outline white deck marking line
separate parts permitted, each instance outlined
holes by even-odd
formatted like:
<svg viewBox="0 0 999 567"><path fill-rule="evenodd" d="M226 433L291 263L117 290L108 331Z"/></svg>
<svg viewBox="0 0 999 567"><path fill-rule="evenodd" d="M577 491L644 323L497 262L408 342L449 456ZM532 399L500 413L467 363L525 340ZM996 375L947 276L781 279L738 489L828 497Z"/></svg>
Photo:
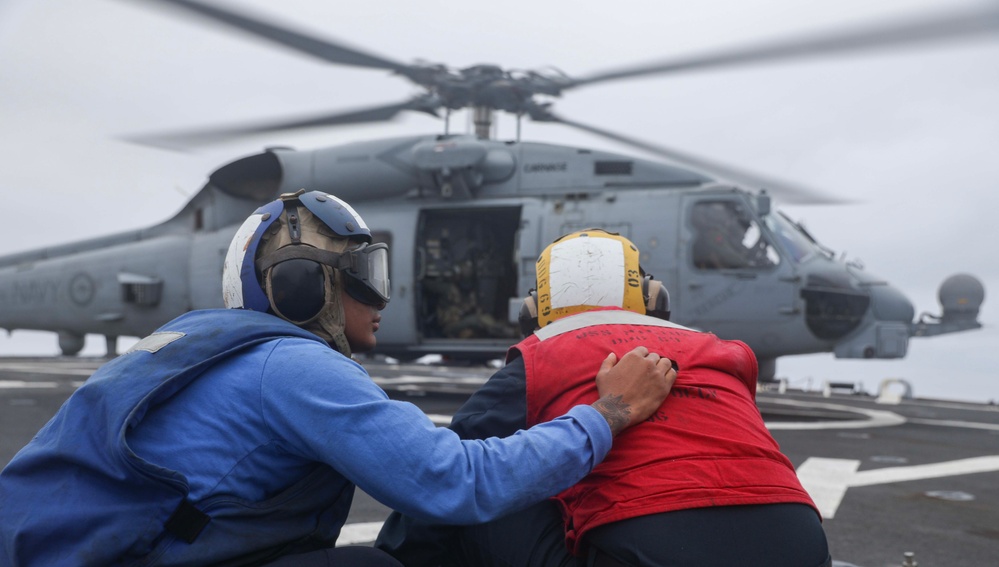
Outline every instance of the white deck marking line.
<svg viewBox="0 0 999 567"><path fill-rule="evenodd" d="M56 388L59 386L58 382L27 381L11 380L0 380L0 389L47 389Z"/></svg>
<svg viewBox="0 0 999 567"><path fill-rule="evenodd" d="M375 540L384 522L378 521L376 522L365 522L348 524L344 525L336 542L336 546L342 546L353 545L371 542Z"/></svg>
<svg viewBox="0 0 999 567"><path fill-rule="evenodd" d="M910 400L905 400L906 405L953 409L957 409L967 411L979 411L994 412L998 410L995 405L983 402L968 402L927 399L912 399Z"/></svg>
<svg viewBox="0 0 999 567"><path fill-rule="evenodd" d="M865 415L868 419L839 421L835 420L808 422L780 422L766 423L767 428L773 430L797 430L840 429L895 426L908 422L935 426L954 427L999 431L999 424L953 420L937 420L917 418L906 418L890 411L858 408L836 404L808 402L788 399L768 399L767 402L783 405L840 411Z"/></svg>
<svg viewBox="0 0 999 567"><path fill-rule="evenodd" d="M954 420L939 420L923 419L909 418L908 422L913 423L938 426L966 428L999 431L999 424L995 424Z"/></svg>
<svg viewBox="0 0 999 567"><path fill-rule="evenodd" d="M999 456L984 456L944 462L898 467L881 468L856 472L849 486L866 486L891 483L976 473L999 471Z"/></svg>
<svg viewBox="0 0 999 567"><path fill-rule="evenodd" d="M881 468L857 472L860 462L856 460L809 457L797 470L799 480L815 502L824 519L833 519L848 487L866 486L978 473L999 471L999 455L993 455L920 465Z"/></svg>
<svg viewBox="0 0 999 567"><path fill-rule="evenodd" d="M417 384L434 383L457 384L484 384L485 380L478 377L435 376L400 375L395 377L371 376L376 383L410 383Z"/></svg>
<svg viewBox="0 0 999 567"><path fill-rule="evenodd" d="M900 425L906 422L905 418L893 412L888 411L857 408L835 404L806 402L794 400L786 400L768 399L767 401L773 403L801 407L832 410L865 415L867 419L849 420L839 420L800 422L780 422L766 423L767 428L771 430L799 430L842 429L880 427Z"/></svg>
<svg viewBox="0 0 999 567"><path fill-rule="evenodd" d="M847 480L855 473L860 464L859 460L836 459L809 457L797 470L797 475L804 489L808 492L823 518L828 519L833 518L849 486Z"/></svg>
<svg viewBox="0 0 999 567"><path fill-rule="evenodd" d="M0 366L0 370L12 372L20 372L34 374L74 375L75 376L89 376L93 374L96 369L78 369L55 366L46 366L22 364L5 364Z"/></svg>
<svg viewBox="0 0 999 567"><path fill-rule="evenodd" d="M435 425L442 426L446 426L450 425L453 416L449 415L437 414L426 414L431 420Z"/></svg>

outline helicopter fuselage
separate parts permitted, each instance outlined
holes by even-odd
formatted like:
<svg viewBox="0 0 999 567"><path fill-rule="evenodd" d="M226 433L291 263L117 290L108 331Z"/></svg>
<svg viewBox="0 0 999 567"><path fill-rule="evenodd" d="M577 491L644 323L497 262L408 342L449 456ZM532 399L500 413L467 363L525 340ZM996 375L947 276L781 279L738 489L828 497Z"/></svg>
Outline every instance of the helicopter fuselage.
<svg viewBox="0 0 999 567"><path fill-rule="evenodd" d="M642 267L665 284L671 295L673 321L747 343L761 360L761 377L772 376L778 356L827 351L846 358L904 358L910 336L977 328L977 305L935 332L925 322L915 323L913 306L899 291L856 266L837 259L770 204L770 197L716 182L698 173L665 164L605 152L535 143L482 140L465 135L382 140L310 151L275 149L225 165L210 176L208 184L174 218L152 228L0 258L0 328L56 330L64 354L78 353L86 333L109 337L144 335L187 310L222 307L221 270L228 243L241 221L260 205L283 193L303 188L330 192L352 204L366 221L376 239L390 245L392 300L383 313L377 352L406 359L432 353L475 359L500 357L520 337L516 320L522 298L535 286L534 261L547 244L568 232L597 226L624 235L640 249Z"/></svg>

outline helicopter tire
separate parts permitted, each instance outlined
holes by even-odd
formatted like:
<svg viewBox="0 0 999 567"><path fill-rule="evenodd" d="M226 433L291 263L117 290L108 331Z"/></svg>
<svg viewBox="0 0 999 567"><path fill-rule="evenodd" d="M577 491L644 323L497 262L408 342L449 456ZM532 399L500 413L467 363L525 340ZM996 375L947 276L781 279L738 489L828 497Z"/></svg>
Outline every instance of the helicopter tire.
<svg viewBox="0 0 999 567"><path fill-rule="evenodd" d="M82 335L65 331L60 331L58 334L58 345L63 356L77 356L84 347L85 337Z"/></svg>
<svg viewBox="0 0 999 567"><path fill-rule="evenodd" d="M776 373L776 358L770 358L768 359L758 359L758 381L770 381L774 380Z"/></svg>

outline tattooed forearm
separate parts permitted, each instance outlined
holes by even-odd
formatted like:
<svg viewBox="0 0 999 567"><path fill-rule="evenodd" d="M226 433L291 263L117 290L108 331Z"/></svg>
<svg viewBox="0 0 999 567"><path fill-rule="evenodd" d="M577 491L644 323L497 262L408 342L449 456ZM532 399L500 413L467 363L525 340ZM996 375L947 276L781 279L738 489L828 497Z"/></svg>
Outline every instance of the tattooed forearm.
<svg viewBox="0 0 999 567"><path fill-rule="evenodd" d="M609 394L597 400L591 405L599 411L609 424L613 436L615 436L622 431L628 426L631 412L630 405L623 401L623 396Z"/></svg>

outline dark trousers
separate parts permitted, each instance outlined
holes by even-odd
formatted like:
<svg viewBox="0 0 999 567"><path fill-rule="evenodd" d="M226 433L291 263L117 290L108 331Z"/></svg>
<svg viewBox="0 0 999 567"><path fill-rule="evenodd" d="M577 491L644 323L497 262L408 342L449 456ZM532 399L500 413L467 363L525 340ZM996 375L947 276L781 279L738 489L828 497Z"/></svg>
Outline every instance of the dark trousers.
<svg viewBox="0 0 999 567"><path fill-rule="evenodd" d="M823 567L831 562L826 538L818 516L810 507L799 504L773 504L701 508L637 517L594 528L587 534L587 540L594 552L591 560L601 559L605 565L673 567L689 566L708 567L752 566L769 567Z"/></svg>
<svg viewBox="0 0 999 567"><path fill-rule="evenodd" d="M826 538L817 514L808 506L797 504L730 506L694 509L638 517L601 526L590 531L587 536L590 552L587 558L575 558L569 554L564 544L562 517L552 502L544 502L490 523L462 528L454 559L456 565L519 567L611 567L634 566L665 567L733 567L824 567L831 563Z"/></svg>
<svg viewBox="0 0 999 567"><path fill-rule="evenodd" d="M265 567L404 567L399 562L386 553L370 547L350 546L332 548L283 557L274 562L270 563Z"/></svg>

